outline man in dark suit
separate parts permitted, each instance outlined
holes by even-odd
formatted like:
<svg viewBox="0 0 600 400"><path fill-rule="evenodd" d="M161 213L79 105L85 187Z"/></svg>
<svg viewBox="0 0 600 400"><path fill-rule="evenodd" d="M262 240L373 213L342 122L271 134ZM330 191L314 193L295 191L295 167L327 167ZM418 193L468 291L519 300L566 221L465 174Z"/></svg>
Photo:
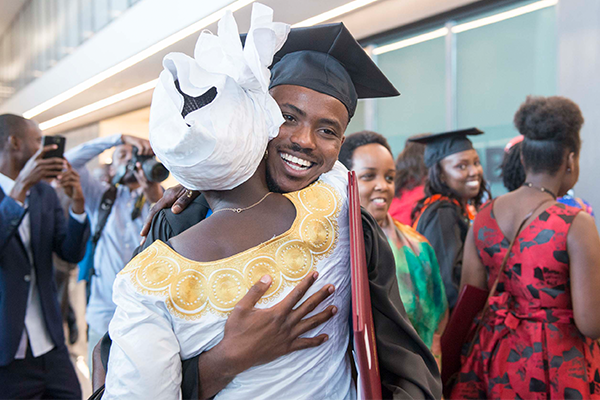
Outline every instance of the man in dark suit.
<svg viewBox="0 0 600 400"><path fill-rule="evenodd" d="M82 259L89 234L89 226L84 209L84 200L78 176L63 158L43 158L46 153L56 148L56 144L41 148L41 132L36 123L15 115L0 115L0 398L40 398L81 399L81 390L65 344L61 317L53 275L52 253L54 252L64 260L75 263ZM73 201L69 218L66 222L63 211L54 189L42 180L55 179Z"/></svg>

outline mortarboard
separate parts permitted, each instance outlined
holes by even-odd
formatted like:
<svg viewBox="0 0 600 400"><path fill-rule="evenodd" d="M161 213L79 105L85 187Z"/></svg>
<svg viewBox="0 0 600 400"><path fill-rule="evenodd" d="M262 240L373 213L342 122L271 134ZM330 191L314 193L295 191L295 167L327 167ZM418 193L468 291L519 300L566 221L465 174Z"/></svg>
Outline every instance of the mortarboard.
<svg viewBox="0 0 600 400"><path fill-rule="evenodd" d="M425 144L424 161L427 167L430 168L447 156L464 151L473 149L472 142L466 137L469 135L479 135L485 133L476 128L471 128L460 130L441 133L410 139L408 141Z"/></svg>
<svg viewBox="0 0 600 400"><path fill-rule="evenodd" d="M331 96L339 100L346 106L350 117L354 115L358 98L374 98L398 96L400 94L342 23L336 23L311 27L291 29L287 39L282 48L275 54L271 68L271 81L270 88L281 85L293 85L305 87ZM244 34L241 42L245 41Z"/></svg>

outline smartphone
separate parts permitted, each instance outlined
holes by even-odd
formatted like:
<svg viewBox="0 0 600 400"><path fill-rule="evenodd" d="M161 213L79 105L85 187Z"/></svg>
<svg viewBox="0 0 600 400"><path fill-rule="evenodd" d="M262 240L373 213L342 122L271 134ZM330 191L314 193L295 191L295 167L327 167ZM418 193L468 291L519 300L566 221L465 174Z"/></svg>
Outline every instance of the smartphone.
<svg viewBox="0 0 600 400"><path fill-rule="evenodd" d="M44 154L43 159L52 158L63 158L65 148L66 138L62 136L54 135L56 136L43 136L42 141L42 147L54 144L58 146L57 148L48 152Z"/></svg>

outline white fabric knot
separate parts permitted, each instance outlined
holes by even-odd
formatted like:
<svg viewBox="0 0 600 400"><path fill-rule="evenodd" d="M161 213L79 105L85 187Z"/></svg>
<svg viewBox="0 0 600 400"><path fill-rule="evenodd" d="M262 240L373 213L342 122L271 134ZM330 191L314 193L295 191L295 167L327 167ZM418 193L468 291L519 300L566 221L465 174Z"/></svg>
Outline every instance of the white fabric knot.
<svg viewBox="0 0 600 400"><path fill-rule="evenodd" d="M287 24L273 22L273 9L255 2L252 9L251 25L243 48L233 14L229 10L218 23L218 37L207 31L201 33L196 45L193 58L181 53L169 53L163 60L163 69L153 96L150 114L150 142L156 154L177 180L188 189L199 190L229 190L248 180L254 173L262 159L269 140L278 135L280 125L284 122L279 106L269 94L268 89L271 74L268 68L272 63L274 54L283 46L291 27ZM182 117L184 98L174 85L177 80L182 92L192 97L201 96L214 87L217 93L212 102Z"/></svg>

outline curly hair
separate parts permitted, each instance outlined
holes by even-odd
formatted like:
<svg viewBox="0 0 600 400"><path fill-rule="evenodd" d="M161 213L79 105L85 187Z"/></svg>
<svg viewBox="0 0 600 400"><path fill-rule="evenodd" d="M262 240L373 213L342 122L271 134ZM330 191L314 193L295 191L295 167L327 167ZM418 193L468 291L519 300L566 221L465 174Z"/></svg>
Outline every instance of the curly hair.
<svg viewBox="0 0 600 400"><path fill-rule="evenodd" d="M424 157L425 145L417 142L411 142L407 140L404 149L399 155L396 161L396 172L395 185L396 191L395 195L398 197L403 189L411 190L420 185L424 182L428 174L428 170L424 162ZM425 136L423 135L412 136L414 137Z"/></svg>
<svg viewBox="0 0 600 400"><path fill-rule="evenodd" d="M424 206L425 201L427 198L437 194L459 201L463 212L466 213L467 211L462 204L461 200L453 190L442 181L442 167L439 161L433 167L429 168L428 177L425 183L424 191L425 197L417 202L411 214L411 220L414 222L416 218L420 213ZM482 175L482 182L478 194L469 202L477 209L481 206L483 197L491 198L491 194L488 188L487 182Z"/></svg>
<svg viewBox="0 0 600 400"><path fill-rule="evenodd" d="M570 152L579 153L581 145L579 133L584 121L581 111L577 104L567 98L558 96L545 97L539 96L528 96L526 100L520 107L514 117L514 124L518 131L525 137L521 148L525 169L534 173L544 172L553 174L558 171L566 154Z"/></svg>
<svg viewBox="0 0 600 400"><path fill-rule="evenodd" d="M353 168L352 156L357 148L370 144L376 143L381 145L387 149L393 157L392 151L385 137L375 132L366 130L348 135L341 147L338 157L339 161L350 170Z"/></svg>
<svg viewBox="0 0 600 400"><path fill-rule="evenodd" d="M513 145L504 155L503 160L500 166L502 180L504 185L509 192L517 189L522 186L526 179L525 169L521 160L521 153L522 141Z"/></svg>

